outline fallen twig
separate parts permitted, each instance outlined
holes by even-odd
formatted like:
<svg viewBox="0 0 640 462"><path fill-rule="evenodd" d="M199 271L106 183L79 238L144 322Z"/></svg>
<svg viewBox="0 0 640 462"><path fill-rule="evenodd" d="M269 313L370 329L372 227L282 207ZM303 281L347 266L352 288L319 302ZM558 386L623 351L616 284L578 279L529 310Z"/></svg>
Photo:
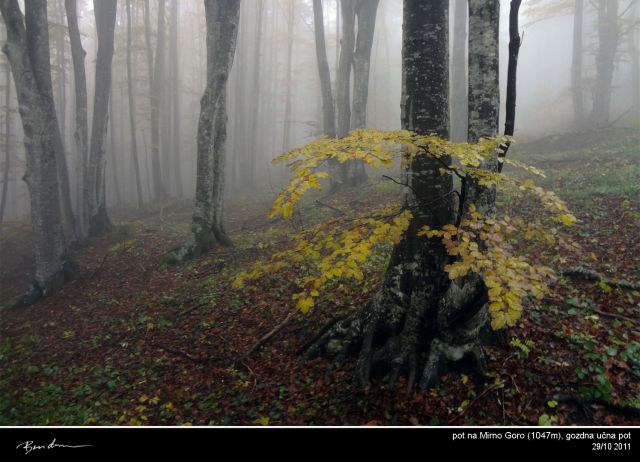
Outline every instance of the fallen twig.
<svg viewBox="0 0 640 462"><path fill-rule="evenodd" d="M248 357L255 351L263 345L282 330L294 317L294 312L288 314L288 315L284 320L265 335L245 353L241 356L238 362L241 362Z"/></svg>
<svg viewBox="0 0 640 462"><path fill-rule="evenodd" d="M155 342L150 345L164 351L177 355L195 363L200 364L203 362L202 360L182 351L173 349L165 346L163 344L155 343Z"/></svg>

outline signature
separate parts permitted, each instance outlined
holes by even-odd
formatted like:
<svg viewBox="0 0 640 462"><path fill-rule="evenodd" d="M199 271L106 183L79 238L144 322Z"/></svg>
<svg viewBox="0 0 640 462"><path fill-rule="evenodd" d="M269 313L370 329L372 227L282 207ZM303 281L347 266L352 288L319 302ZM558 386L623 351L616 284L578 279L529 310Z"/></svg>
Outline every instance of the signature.
<svg viewBox="0 0 640 462"><path fill-rule="evenodd" d="M23 449L26 455L33 451L45 449L48 450L58 448L69 448L73 449L78 448L92 447L92 445L69 445L57 443L55 437L50 444L46 445L40 445L36 444L32 441L27 441L18 445L15 449Z"/></svg>

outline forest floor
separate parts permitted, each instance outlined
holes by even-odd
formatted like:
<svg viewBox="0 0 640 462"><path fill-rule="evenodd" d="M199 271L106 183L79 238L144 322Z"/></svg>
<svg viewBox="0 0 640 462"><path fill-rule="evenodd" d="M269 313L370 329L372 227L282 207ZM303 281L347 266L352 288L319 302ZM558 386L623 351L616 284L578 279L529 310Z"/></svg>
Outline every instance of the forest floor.
<svg viewBox="0 0 640 462"><path fill-rule="evenodd" d="M306 201L290 222L265 218L274 196L237 198L228 205L228 228L235 244L187 264L165 266L163 258L189 235L191 204L176 204L136 218L121 213L112 232L73 254L81 270L78 277L65 285L60 293L27 309L11 309L8 301L26 288L31 270L31 246L28 226L13 228L0 239L0 298L6 306L0 312L0 425L622 425L640 425L640 292L577 278L561 276L548 297L538 306L530 306L517 326L507 331L508 346L486 346L489 371L487 384L481 386L463 374L446 374L436 389L407 393L401 383L395 390L376 377L365 395L353 392L350 381L351 361L335 365L323 359L305 360L296 353L327 321L361 307L376 291L388 253L382 250L367 262L365 283L344 284L326 293L308 315L297 313L291 300L299 274L295 268L264 277L242 289L232 289L230 282L241 269L290 245L290 237L297 229L331 216L334 210ZM566 135L514 146L511 155L544 169L549 177L542 183L565 199L579 221L566 231L579 245L579 249L536 246L524 250L535 260L561 271L582 265L613 279L640 280L640 141L638 134L622 130L576 136ZM363 189L322 201L341 209L363 209L398 200L398 190L389 182L373 181ZM500 197L501 209L525 217L537 212L533 205ZM240 358L262 337L293 313L294 317L278 334L247 358Z"/></svg>

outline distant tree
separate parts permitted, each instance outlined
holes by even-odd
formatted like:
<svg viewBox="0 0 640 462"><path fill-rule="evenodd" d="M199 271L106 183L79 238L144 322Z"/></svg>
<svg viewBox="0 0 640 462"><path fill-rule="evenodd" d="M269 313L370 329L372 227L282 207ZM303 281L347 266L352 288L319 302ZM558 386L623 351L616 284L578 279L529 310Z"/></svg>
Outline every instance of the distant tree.
<svg viewBox="0 0 640 462"><path fill-rule="evenodd" d="M132 28L131 5L131 0L126 0L127 28L127 45L126 50L128 94L129 110L129 116L131 139L131 151L134 169L138 207L142 207L144 203L144 198L142 188L137 140L136 117L136 104L135 95L136 93L133 78L132 47L133 35Z"/></svg>
<svg viewBox="0 0 640 462"><path fill-rule="evenodd" d="M593 105L590 117L590 125L594 128L603 128L609 124L610 118L612 87L615 59L619 44L620 34L618 11L619 4L618 0L598 0L598 47L596 57L596 80L594 90Z"/></svg>
<svg viewBox="0 0 640 462"><path fill-rule="evenodd" d="M575 0L574 15L572 60L571 75L574 118L574 125L575 129L580 130L584 129L585 117L584 101L583 78L583 57L584 53L583 49L584 7L584 0Z"/></svg>
<svg viewBox="0 0 640 462"><path fill-rule="evenodd" d="M112 60L114 52L114 37L117 7L117 0L94 0L94 10L98 42L98 49L96 61L95 86L91 138L89 148L88 189L89 223L89 236L101 235L111 227L111 222L107 214L106 193L106 159L105 148L108 125L109 104L112 80Z"/></svg>
<svg viewBox="0 0 640 462"><path fill-rule="evenodd" d="M67 18L74 73L75 103L75 132L74 137L76 146L77 166L76 172L77 182L76 194L77 214L77 233L80 240L87 238L89 231L89 210L88 206L89 188L88 177L89 173L88 108L87 83L85 65L85 59L86 53L82 45L81 34L79 28L76 0L65 0L65 7Z"/></svg>
<svg viewBox="0 0 640 462"><path fill-rule="evenodd" d="M34 280L29 291L21 303L29 304L44 296L55 293L70 275L71 267L63 232L57 162L62 145L60 132L54 104L51 75L48 29L47 4L46 0L31 0L26 2L24 17L17 0L0 0L0 9L7 31L7 43L2 48L10 63L16 88L24 135L24 141L27 159L27 168L24 178L29 189L31 202L31 220L35 261L35 271Z"/></svg>
<svg viewBox="0 0 640 462"><path fill-rule="evenodd" d="M335 112L331 79L330 70L327 56L325 34L323 5L321 0L313 0L314 22L315 45L317 62L320 79L322 98L323 126L324 133L330 138L335 138L336 134L336 127Z"/></svg>

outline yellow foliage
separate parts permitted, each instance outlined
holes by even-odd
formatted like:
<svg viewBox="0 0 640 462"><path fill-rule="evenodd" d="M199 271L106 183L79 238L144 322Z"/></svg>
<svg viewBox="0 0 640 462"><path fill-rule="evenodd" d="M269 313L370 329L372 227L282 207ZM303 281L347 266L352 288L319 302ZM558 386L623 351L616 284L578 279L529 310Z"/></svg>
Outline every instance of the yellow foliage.
<svg viewBox="0 0 640 462"><path fill-rule="evenodd" d="M452 164L443 164L442 174L453 174L473 181L481 186L508 188L518 194L530 194L537 198L555 222L570 225L576 221L564 202L553 193L536 186L532 180L519 180L485 168L485 162L493 159L542 177L545 172L521 162L500 157L506 143L512 142L511 138L482 139L477 144L453 143L436 136L421 136L405 130L392 131L356 130L343 139L322 138L278 157L274 163L288 163L293 178L276 199L269 213L270 217L280 216L287 219L293 216L296 205L308 190L322 190L322 181L329 177L327 170L330 162L344 163L351 160L359 160L374 168L392 168L398 159L405 168L418 156L426 155L436 159L452 159ZM491 324L494 329L513 326L522 315L522 301L527 295L540 300L547 291L546 280L553 277L553 271L548 268L537 266L513 254L507 242L509 237L518 231L528 240L537 240L551 244L557 241L557 230L506 216L501 218L483 217L471 203L468 213L458 226L450 224L438 230L423 228L417 234L428 238L440 238L453 260L445 269L452 280L474 273L481 275L488 289ZM232 283L233 288L242 288L247 281L291 267L304 268L299 283L300 290L294 297L298 309L304 313L313 308L322 288L333 281L345 279L360 281L364 278L363 265L379 244L397 244L408 228L413 215L410 210L387 207L367 216L337 218L309 229L294 236L294 244L290 249L274 254L269 261L259 261L249 271L238 274Z"/></svg>

